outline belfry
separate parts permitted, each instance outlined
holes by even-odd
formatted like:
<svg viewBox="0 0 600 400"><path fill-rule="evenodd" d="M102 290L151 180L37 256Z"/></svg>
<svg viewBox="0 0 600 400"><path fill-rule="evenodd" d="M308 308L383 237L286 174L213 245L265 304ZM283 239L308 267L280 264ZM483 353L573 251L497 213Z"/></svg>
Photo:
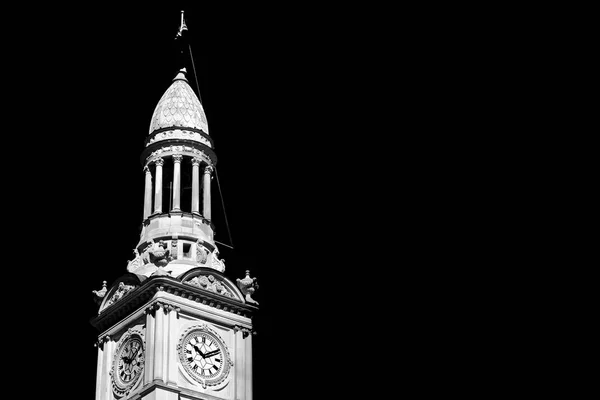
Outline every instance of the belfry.
<svg viewBox="0 0 600 400"><path fill-rule="evenodd" d="M259 308L252 295L259 286L249 272L233 281L225 276L225 266L214 239L214 228L211 218L211 179L217 163L214 142L209 135L208 123L202 104L188 82L186 69L181 67L155 107L141 159L145 184L143 196L144 202L140 238L134 250L134 255L120 278L94 292L100 310L90 323L99 331L96 388L96 400L138 399L143 400L223 399L252 400L252 318ZM178 37L186 28L182 13Z"/></svg>

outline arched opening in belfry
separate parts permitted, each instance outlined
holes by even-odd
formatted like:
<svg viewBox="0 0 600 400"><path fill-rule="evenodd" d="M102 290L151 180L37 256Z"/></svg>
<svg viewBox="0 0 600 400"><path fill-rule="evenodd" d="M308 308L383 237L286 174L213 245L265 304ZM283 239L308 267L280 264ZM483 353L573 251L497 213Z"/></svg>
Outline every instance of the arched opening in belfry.
<svg viewBox="0 0 600 400"><path fill-rule="evenodd" d="M199 166L199 194L200 192L199 199L199 213L204 216L204 195L203 197L204 189L204 169L207 165L203 163Z"/></svg>
<svg viewBox="0 0 600 400"><path fill-rule="evenodd" d="M181 195L180 206L182 211L186 212L191 213L192 209L192 167L191 158L187 157L184 157L181 163Z"/></svg>
<svg viewBox="0 0 600 400"><path fill-rule="evenodd" d="M162 208L163 213L169 212L173 206L173 173L174 169L173 164L173 159L170 157L166 157L164 161L162 168Z"/></svg>
<svg viewBox="0 0 600 400"><path fill-rule="evenodd" d="M147 199L149 203L148 210L148 217L153 214L155 205L154 187L156 180L156 167L154 163L147 163L147 167L150 172L150 179L146 183L150 186L145 189L151 193ZM146 197L145 200L146 202Z"/></svg>

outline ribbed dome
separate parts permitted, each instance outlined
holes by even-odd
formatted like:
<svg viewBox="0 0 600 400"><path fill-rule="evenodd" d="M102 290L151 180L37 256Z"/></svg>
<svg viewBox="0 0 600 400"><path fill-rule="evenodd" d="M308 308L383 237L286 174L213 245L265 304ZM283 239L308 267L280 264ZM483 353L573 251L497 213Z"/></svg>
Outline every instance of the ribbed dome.
<svg viewBox="0 0 600 400"><path fill-rule="evenodd" d="M173 82L160 99L155 109L150 123L149 134L153 133L157 129L173 127L192 128L199 129L208 134L208 126L206 116L202 106L198 98L189 85L185 75L186 71L184 67L174 79Z"/></svg>

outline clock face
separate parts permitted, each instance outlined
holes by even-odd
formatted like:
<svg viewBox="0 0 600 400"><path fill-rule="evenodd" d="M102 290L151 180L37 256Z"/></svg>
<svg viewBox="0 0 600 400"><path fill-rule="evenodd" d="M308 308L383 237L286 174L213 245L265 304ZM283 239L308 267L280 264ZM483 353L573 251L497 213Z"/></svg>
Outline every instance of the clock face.
<svg viewBox="0 0 600 400"><path fill-rule="evenodd" d="M184 335L180 343L179 350L180 360L183 366L189 375L204 386L209 385L215 385L223 381L227 375L231 364L229 354L226 347L218 335L205 328L198 328L190 331Z"/></svg>
<svg viewBox="0 0 600 400"><path fill-rule="evenodd" d="M113 387L115 394L121 396L127 394L133 387L140 377L142 373L144 365L144 350L142 338L137 335L131 335L121 343L115 355L115 360L112 373L113 377Z"/></svg>

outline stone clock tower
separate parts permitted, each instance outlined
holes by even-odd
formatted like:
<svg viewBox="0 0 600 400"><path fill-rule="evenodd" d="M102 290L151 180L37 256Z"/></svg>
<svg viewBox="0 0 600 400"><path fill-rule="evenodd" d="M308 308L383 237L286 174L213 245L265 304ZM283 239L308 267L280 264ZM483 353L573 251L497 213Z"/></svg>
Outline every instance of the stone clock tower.
<svg viewBox="0 0 600 400"><path fill-rule="evenodd" d="M141 157L145 179L143 219L139 242L134 250L134 256L120 278L94 292L99 306L98 314L90 321L99 333L97 345L98 349L96 400L118 400L122 399L161 400L207 399L252 400L252 316L258 309L251 295L258 286L249 273L232 281L225 275L225 266L215 242L211 217L211 180L217 160L205 113L198 98L190 86L183 67L176 75L155 108Z"/></svg>

